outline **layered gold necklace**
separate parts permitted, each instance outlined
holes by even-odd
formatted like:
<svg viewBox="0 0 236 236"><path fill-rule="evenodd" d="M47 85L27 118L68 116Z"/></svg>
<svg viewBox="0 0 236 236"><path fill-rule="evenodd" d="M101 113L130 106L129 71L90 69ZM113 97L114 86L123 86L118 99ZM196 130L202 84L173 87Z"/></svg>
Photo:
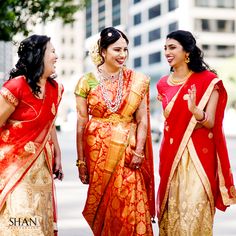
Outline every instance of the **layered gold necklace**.
<svg viewBox="0 0 236 236"><path fill-rule="evenodd" d="M186 82L189 77L190 77L193 72L193 71L190 70L187 74L188 75L186 75L182 78L178 78L174 77L173 73L171 73L168 79L169 82L173 85L181 85Z"/></svg>

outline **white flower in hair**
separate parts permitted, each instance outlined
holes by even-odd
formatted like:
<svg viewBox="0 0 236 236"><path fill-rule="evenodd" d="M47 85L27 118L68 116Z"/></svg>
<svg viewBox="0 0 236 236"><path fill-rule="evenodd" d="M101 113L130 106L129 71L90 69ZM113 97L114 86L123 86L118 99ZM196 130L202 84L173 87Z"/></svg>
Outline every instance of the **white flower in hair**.
<svg viewBox="0 0 236 236"><path fill-rule="evenodd" d="M89 54L93 62L96 66L100 64L102 62L102 58L99 53L99 49L98 42L96 42L91 48L89 52Z"/></svg>

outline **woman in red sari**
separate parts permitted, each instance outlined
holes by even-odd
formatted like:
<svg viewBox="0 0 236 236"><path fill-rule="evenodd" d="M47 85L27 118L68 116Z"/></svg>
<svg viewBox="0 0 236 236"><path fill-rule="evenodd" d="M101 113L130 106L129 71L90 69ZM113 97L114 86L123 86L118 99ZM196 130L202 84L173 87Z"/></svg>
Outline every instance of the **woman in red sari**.
<svg viewBox="0 0 236 236"><path fill-rule="evenodd" d="M97 70L84 75L79 81L75 90L77 105L78 120L77 129L77 145L78 157L77 164L81 181L85 184L89 184L87 199L83 213L95 236L141 235L149 236L153 235L151 221L155 214L154 203L154 183L152 149L148 108L149 78L124 66L128 52L128 40L124 33L112 27L108 27L102 31L97 45L92 54L93 59L97 66Z"/></svg>
<svg viewBox="0 0 236 236"><path fill-rule="evenodd" d="M20 236L34 236L38 235L51 236L56 235L56 221L53 178L53 173L57 174L57 178L62 179L61 155L56 134L54 123L59 103L60 103L63 87L53 80L52 75L55 74L55 65L57 58L54 48L50 41L50 37L38 35L32 35L21 42L18 51L19 60L16 65L16 68L11 70L9 80L5 82L0 91L0 202L0 235L3 236L15 235Z"/></svg>
<svg viewBox="0 0 236 236"><path fill-rule="evenodd" d="M159 169L160 179L160 183L158 193L158 213L160 231L160 235L195 235L199 236L212 235L214 214L216 208L224 211L229 205L236 203L236 193L233 181L233 176L230 167L225 139L222 128L222 122L227 99L227 95L222 82L203 60L202 52L196 45L195 39L190 32L186 31L178 30L167 35L165 47L165 55L171 68L171 74L160 79L157 85L158 95L158 99L162 101L165 119L164 134L160 150L160 165Z"/></svg>

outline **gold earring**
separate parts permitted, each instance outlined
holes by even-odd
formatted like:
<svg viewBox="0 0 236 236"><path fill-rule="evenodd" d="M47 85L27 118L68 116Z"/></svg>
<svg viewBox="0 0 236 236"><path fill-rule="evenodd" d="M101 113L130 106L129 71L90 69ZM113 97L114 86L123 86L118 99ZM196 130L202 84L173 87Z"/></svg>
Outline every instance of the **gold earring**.
<svg viewBox="0 0 236 236"><path fill-rule="evenodd" d="M185 61L186 65L187 64L191 61L190 60L189 56L186 56Z"/></svg>

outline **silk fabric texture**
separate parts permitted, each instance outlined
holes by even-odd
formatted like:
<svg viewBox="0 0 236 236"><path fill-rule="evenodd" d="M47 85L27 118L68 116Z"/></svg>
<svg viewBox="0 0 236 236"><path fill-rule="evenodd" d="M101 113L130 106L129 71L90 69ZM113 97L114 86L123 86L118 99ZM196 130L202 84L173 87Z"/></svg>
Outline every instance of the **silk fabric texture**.
<svg viewBox="0 0 236 236"><path fill-rule="evenodd" d="M222 122L227 99L227 95L222 82L214 73L207 71L198 73L193 73L185 84L181 86L170 86L167 82L167 76L163 77L157 84L158 92L163 104L165 120L164 130L164 134L160 150L160 165L159 169L160 179L157 202L157 216L158 214L161 235L181 235L181 233L188 235L212 235L212 226L216 206L219 210L225 210L228 205L236 203L236 194L233 181L233 177L230 166L225 139L222 128ZM216 112L214 129L208 129L204 127L194 129L197 123L195 118L188 109L186 99L188 95L188 90L195 83L197 94L196 102L199 109L203 110L207 103L213 90L217 87L219 93L219 97ZM171 211L171 205L175 204L179 211ZM205 218L207 226L202 228L202 223ZM173 214L167 217L168 212ZM190 202L196 204L191 206Z"/></svg>
<svg viewBox="0 0 236 236"><path fill-rule="evenodd" d="M125 68L123 71L123 89L120 107L116 113L111 113L108 109L102 97L98 79L91 73L87 74L81 78L76 87L75 94L82 97L87 98L88 109L91 118L86 126L84 137L84 149L90 177L89 186L86 203L83 212L85 218L96 236L104 235L153 235L151 223L151 217L154 217L155 212L154 193L154 185L153 162L149 115L149 110L147 111L148 115L148 132L145 150L145 159L141 168L137 170L133 170L128 167L132 157L132 153L131 149L134 149L136 144L136 134L137 124L134 117L135 112L144 97L149 91L149 79L144 75ZM117 84L113 82L111 90L115 93Z"/></svg>
<svg viewBox="0 0 236 236"><path fill-rule="evenodd" d="M53 179L52 175L53 161L53 153L54 149L50 134L56 115L63 91L63 87L55 81L50 82L46 81L45 94L44 99L39 99L34 96L24 76L20 76L6 82L0 90L1 95L11 104L15 106L15 110L4 125L0 129L0 194L1 224L5 216L5 224L9 224L9 217L24 220L24 219L37 218L38 225L37 229L28 230L23 227L7 227L9 231L5 231L13 235L34 235L35 232L38 235L53 235L53 224L56 224L55 203L53 199ZM32 201L32 208L30 208L30 204L27 200ZM44 208L48 206L48 211ZM40 202L43 203L40 207ZM6 228L6 225L1 226Z"/></svg>

